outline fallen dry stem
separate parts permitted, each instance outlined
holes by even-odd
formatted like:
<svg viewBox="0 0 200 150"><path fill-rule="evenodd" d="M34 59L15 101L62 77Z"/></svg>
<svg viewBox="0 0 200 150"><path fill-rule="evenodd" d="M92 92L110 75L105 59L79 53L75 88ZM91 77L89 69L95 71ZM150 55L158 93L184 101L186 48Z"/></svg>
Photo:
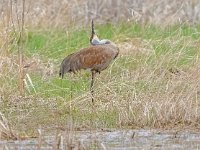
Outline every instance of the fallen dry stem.
<svg viewBox="0 0 200 150"><path fill-rule="evenodd" d="M7 139L11 139L15 140L18 139L18 138L15 132L11 130L11 128L8 123L8 121L0 111L0 139L5 139L3 140Z"/></svg>

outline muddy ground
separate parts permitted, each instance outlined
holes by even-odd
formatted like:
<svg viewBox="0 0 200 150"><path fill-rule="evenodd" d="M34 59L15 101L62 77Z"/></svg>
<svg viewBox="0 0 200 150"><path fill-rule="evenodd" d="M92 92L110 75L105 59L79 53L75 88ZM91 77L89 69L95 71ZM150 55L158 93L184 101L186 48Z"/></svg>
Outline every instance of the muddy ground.
<svg viewBox="0 0 200 150"><path fill-rule="evenodd" d="M24 150L44 149L45 150L55 149L59 147L59 149L91 149L114 150L132 150L137 149L135 150L142 149L166 149L175 150L179 149L183 150L190 149L200 149L200 133L196 132L186 131L171 131L149 130L108 130L106 131L84 131L64 132L57 136L49 135L44 135L41 139L37 138L32 138L24 140L16 141L0 141L0 149L13 150L13 149Z"/></svg>

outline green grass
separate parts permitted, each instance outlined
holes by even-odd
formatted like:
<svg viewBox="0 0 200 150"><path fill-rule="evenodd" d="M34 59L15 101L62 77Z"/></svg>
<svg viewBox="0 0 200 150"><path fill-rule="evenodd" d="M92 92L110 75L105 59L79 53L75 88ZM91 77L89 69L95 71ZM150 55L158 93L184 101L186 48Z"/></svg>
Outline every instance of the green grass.
<svg viewBox="0 0 200 150"><path fill-rule="evenodd" d="M65 30L54 29L44 30L40 29L31 31L27 30L27 39L25 43L25 53L29 56L34 54L38 54L48 58L48 59L52 58L53 59L59 59L81 48L88 46L89 44L90 28L82 28L84 29L74 30L73 29ZM162 53L162 51L171 51L170 49L172 45L169 43L161 42L164 40L169 38L169 41L174 38L180 38L180 37L191 38L194 40L199 40L200 36L199 35L199 25L192 27L184 25L182 26L179 25L171 27L162 28L158 26L150 25L142 26L138 24L128 23L129 24L122 23L118 25L105 24L105 25L97 26L97 34L101 37L107 39L116 40L121 37L132 38L143 38L141 39L160 41L159 45L155 41L155 47L156 53ZM180 46L185 42L180 40L180 44L174 46ZM181 48L176 48L174 50L178 50ZM122 41L124 39L118 39ZM179 40L175 39L173 40Z"/></svg>
<svg viewBox="0 0 200 150"><path fill-rule="evenodd" d="M188 112L193 112L192 108L185 113L178 109L182 105L195 105L195 93L188 94L197 81L194 79L187 79L185 75L179 77L170 73L170 69L181 70L190 76L189 70L196 67L198 62L200 41L200 25L191 26L185 25L179 25L164 27L149 25L143 25L132 23L122 23L115 25L110 24L100 25L96 25L96 30L99 37L111 40L122 46L126 42L133 46L129 50L133 52L128 55L120 55L112 66L101 73L97 78L95 85L96 113L96 118L94 119L99 127L117 127L120 125L126 127L130 125L140 127L157 127L162 124L167 124L170 117L177 119L174 113L180 113L188 123L187 116L195 118L199 118L198 114L195 115ZM2 92L4 98L0 107L7 117L11 119L12 126L19 129L21 124L26 123L27 125L20 128L34 129L38 126L52 125L59 124L64 125L69 117L70 107L72 107L72 115L77 126L86 125L90 126L90 121L93 116L89 91L90 81L90 73L84 71L77 75L66 75L62 81L58 76L59 66L63 58L69 54L78 50L81 48L89 46L90 28L81 28L77 30L73 29L27 29L26 38L24 41L24 50L25 58L30 61L36 57L37 64L35 69L26 70L31 78L37 93L30 87L30 93L26 90L26 97L20 101L18 92L12 92L18 88L16 84L17 78L17 71L15 66L13 73L11 70L4 70L13 78L9 80L6 76L0 80L0 84L4 85ZM17 51L16 46L11 45L12 49L11 55L15 55ZM189 103L187 100L181 101L188 97L192 100ZM144 49L149 49L149 53L141 51ZM120 49L122 53L127 47ZM171 116L165 111L170 110ZM22 114L26 117L17 118ZM47 71L50 67L51 75ZM13 93L13 100L9 97ZM27 122L34 122L33 126ZM174 110L171 108L176 108L179 110ZM183 91L182 95L178 95ZM177 95L173 96L174 92Z"/></svg>

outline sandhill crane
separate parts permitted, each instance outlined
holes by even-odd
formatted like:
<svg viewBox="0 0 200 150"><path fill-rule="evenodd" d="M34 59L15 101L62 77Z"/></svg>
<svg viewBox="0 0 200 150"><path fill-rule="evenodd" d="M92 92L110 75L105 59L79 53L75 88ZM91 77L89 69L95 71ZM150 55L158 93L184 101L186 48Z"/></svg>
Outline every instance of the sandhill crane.
<svg viewBox="0 0 200 150"><path fill-rule="evenodd" d="M90 89L92 97L92 102L94 102L93 93L93 86L96 73L99 73L108 67L111 62L117 57L119 52L119 48L113 43L110 40L109 43L105 44L91 44L93 45L82 49L77 52L71 54L66 57L62 62L60 68L59 75L63 78L65 73L70 72L76 73L78 71L82 69L88 69L91 71L92 77L90 87Z"/></svg>

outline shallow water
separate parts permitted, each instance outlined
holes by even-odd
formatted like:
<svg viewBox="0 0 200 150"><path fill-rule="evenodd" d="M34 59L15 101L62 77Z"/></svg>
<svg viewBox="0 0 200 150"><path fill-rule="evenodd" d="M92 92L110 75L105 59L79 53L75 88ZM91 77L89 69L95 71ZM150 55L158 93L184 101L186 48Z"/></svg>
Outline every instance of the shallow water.
<svg viewBox="0 0 200 150"><path fill-rule="evenodd" d="M71 133L62 133L60 145L60 149L65 149L66 145L65 144L68 138L66 135L73 135L72 141L70 142L74 149L77 149L81 147L93 149L112 150L122 150L155 149L185 150L190 149L200 149L200 133L194 132L184 131L186 132L180 131L181 132L174 131L170 131L148 130L115 130L111 131L98 131L94 132L86 131L78 131ZM0 141L0 149L7 149L14 150L12 149L25 150L30 150L37 149L38 145L38 139L28 139L21 141ZM55 142L55 136L43 136L42 139L41 149L47 150L51 150Z"/></svg>

